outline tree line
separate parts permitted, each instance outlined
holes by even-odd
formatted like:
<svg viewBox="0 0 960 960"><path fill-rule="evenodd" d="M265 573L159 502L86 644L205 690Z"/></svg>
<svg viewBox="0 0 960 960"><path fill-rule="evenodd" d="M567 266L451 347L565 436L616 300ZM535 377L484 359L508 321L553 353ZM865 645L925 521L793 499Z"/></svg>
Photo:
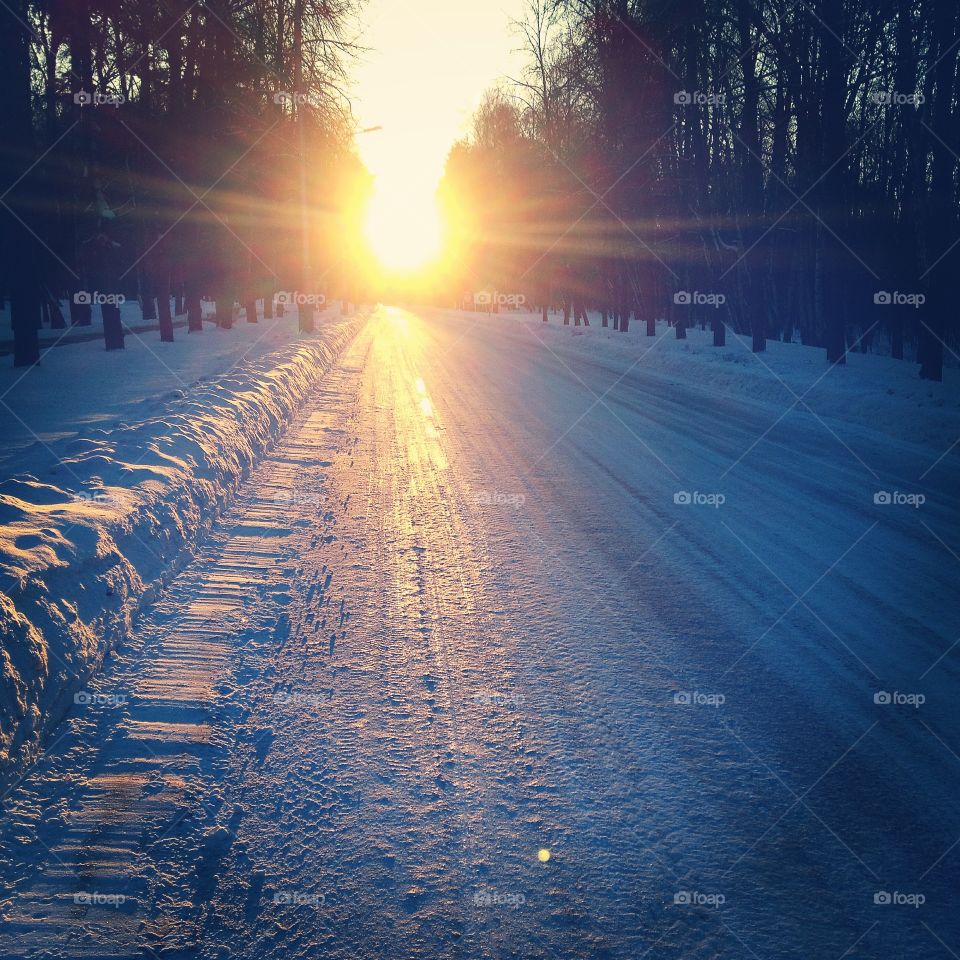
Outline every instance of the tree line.
<svg viewBox="0 0 960 960"><path fill-rule="evenodd" d="M214 301L219 326L232 326L235 301L245 306L248 321L257 321L258 299L271 317L277 290L298 291L302 300L315 296L318 283L346 297L357 283L344 252L344 225L368 188L368 178L353 150L353 123L344 89L349 62L355 54L356 0L6 0L0 6L0 130L0 295L9 304L16 366L39 361L39 329L91 325L91 307L100 304L107 350L124 346L119 303L136 297L146 319L158 322L162 340L174 339L173 314L185 314L189 332L202 330L201 297ZM312 326L311 310L299 310L302 325Z"/></svg>
<svg viewBox="0 0 960 960"><path fill-rule="evenodd" d="M958 307L952 284L960 269L958 154L960 150L960 5L954 0L602 0L531 0L527 17L518 26L525 53L524 72L491 90L474 116L472 133L451 151L440 193L464 267L449 278L451 291L486 285L523 293L541 305L558 304L577 322L589 304L622 331L636 318L654 336L656 319L667 319L682 338L691 323L710 323L716 345L723 345L728 327L751 338L753 351L763 351L770 337L824 347L829 364L843 364L850 349L873 350L918 363L921 377L941 380L945 351L956 357Z"/></svg>

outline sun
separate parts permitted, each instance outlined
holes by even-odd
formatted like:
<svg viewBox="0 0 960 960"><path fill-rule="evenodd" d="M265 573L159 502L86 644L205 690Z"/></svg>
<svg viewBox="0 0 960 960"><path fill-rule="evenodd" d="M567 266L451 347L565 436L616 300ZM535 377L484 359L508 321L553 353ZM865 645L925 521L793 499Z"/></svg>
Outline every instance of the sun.
<svg viewBox="0 0 960 960"><path fill-rule="evenodd" d="M371 251L383 269L398 273L414 272L427 266L439 257L443 243L440 214L434 196L407 189L400 184L378 185L367 208L364 223L364 233Z"/></svg>

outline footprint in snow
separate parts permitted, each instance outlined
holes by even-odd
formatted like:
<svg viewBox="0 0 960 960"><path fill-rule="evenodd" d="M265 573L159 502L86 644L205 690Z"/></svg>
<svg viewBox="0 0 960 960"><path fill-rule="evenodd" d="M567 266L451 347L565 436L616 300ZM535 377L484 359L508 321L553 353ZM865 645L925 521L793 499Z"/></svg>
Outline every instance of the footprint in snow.
<svg viewBox="0 0 960 960"><path fill-rule="evenodd" d="M216 884L220 864L233 843L233 833L222 825L218 825L205 832L202 849L196 868L195 886L198 899L205 901L209 899Z"/></svg>
<svg viewBox="0 0 960 960"><path fill-rule="evenodd" d="M407 912L412 913L417 911L425 900L427 895L423 887L412 887L406 893L403 906Z"/></svg>
<svg viewBox="0 0 960 960"><path fill-rule="evenodd" d="M272 728L266 728L255 738L255 747L256 757L258 765L262 765L271 748L274 737L274 732Z"/></svg>
<svg viewBox="0 0 960 960"><path fill-rule="evenodd" d="M262 871L256 870L252 875L247 895L244 911L244 915L248 924L252 922L259 916L261 899L266 879L265 875Z"/></svg>

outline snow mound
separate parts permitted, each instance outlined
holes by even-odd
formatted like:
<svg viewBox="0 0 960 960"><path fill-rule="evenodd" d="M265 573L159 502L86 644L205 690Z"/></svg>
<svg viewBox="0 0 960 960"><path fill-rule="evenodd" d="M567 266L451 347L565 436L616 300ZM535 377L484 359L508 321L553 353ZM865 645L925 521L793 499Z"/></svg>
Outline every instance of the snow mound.
<svg viewBox="0 0 960 960"><path fill-rule="evenodd" d="M332 325L318 337L293 343L267 356L242 362L227 373L170 396L161 415L63 442L60 459L41 476L25 474L0 482L0 762L0 786L10 782L36 757L46 732L60 718L80 688L129 628L139 608L165 586L194 552L211 522L218 516L265 450L278 438L363 321L355 320Z"/></svg>
<svg viewBox="0 0 960 960"><path fill-rule="evenodd" d="M942 450L952 446L960 435L960 372L948 354L942 384L919 379L917 363L852 349L845 365L829 367L824 349L770 339L763 354L753 354L749 336L738 335L728 327L726 347L714 348L712 331L693 325L686 329L686 339L676 340L675 330L661 320L656 323L656 337L646 337L645 324L633 322L627 334L601 326L600 315L590 312L590 327L563 326L562 316L551 315L546 325L538 314L508 313L487 316L457 311L453 315L507 331L519 327L543 344L545 354L560 362L590 354L599 362L610 360L614 379L624 356L635 361L625 376L643 377L648 384L658 380L667 391L677 384L702 394L705 405L728 399L769 407L775 419L790 410L807 417Z"/></svg>

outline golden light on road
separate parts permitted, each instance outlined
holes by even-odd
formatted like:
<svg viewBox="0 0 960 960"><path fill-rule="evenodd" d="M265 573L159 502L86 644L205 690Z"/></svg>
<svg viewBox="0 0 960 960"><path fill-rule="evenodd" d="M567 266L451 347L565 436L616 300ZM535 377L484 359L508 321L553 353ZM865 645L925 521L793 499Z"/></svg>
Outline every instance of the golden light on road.
<svg viewBox="0 0 960 960"><path fill-rule="evenodd" d="M365 236L371 251L383 269L390 272L403 273L416 271L426 267L440 256L443 246L441 220L435 199L432 195L424 195L419 191L407 189L398 181L377 185L366 212L364 227Z"/></svg>
<svg viewBox="0 0 960 960"><path fill-rule="evenodd" d="M409 336L411 331L410 325L409 314L404 310L397 307L390 306L383 308L383 316L388 323L393 334L403 336Z"/></svg>

